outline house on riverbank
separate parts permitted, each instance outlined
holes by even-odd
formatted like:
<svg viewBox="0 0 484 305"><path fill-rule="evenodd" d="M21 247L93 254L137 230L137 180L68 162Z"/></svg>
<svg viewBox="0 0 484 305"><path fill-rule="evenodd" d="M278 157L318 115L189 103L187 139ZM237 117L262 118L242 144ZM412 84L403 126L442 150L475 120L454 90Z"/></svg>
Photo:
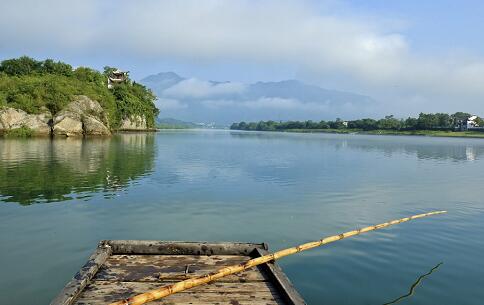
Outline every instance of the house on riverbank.
<svg viewBox="0 0 484 305"><path fill-rule="evenodd" d="M478 120L479 122L479 117L475 115L471 116L465 120L460 120L458 121L456 126L455 127L456 130L463 131L484 131L484 127L479 125Z"/></svg>
<svg viewBox="0 0 484 305"><path fill-rule="evenodd" d="M476 121L478 117L475 115L472 116L467 119L466 125L467 129L471 129L474 128L479 127L479 126Z"/></svg>

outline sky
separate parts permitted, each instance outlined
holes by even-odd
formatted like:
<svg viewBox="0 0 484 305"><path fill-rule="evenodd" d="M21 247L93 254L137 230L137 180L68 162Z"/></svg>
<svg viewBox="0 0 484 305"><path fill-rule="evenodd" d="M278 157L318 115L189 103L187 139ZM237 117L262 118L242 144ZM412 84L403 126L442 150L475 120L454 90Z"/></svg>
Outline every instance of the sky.
<svg viewBox="0 0 484 305"><path fill-rule="evenodd" d="M306 1L302 0L235 0L97 1L93 0L77 1L46 0L42 1L2 0L0 4L0 60L25 55L40 59L51 58L68 62L75 66L89 66L100 70L104 65L116 66L129 71L135 80L164 71L173 71L183 76L202 80L233 81L239 83L296 79L328 89L343 90L371 96L380 104L372 110L374 116L393 114L403 117L421 112L447 112L464 111L484 115L484 1L353 0Z"/></svg>

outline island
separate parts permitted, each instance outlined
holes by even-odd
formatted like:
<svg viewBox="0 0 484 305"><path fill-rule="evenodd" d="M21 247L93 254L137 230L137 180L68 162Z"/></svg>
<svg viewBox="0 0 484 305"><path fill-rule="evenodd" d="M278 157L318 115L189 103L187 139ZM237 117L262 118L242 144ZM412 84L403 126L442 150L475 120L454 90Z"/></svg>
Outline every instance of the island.
<svg viewBox="0 0 484 305"><path fill-rule="evenodd" d="M0 63L0 135L29 137L34 136L59 136L64 137L98 135L103 136L111 135L114 131L138 131L155 130L155 120L159 112L154 103L156 96L146 87L131 80L128 73L112 67L106 66L102 72L86 67L80 67L74 68L69 64L48 59L41 62L23 55L23 57L5 60Z"/></svg>

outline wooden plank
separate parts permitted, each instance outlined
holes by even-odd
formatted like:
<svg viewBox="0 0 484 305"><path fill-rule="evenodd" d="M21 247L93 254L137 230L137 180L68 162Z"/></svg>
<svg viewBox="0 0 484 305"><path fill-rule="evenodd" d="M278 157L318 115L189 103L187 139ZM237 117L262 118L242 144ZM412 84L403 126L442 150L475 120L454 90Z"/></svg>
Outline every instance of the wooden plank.
<svg viewBox="0 0 484 305"><path fill-rule="evenodd" d="M161 266L161 267L174 266L197 265L203 266L220 267L228 266L226 264L235 264L244 263L252 258L250 256L232 255L214 255L210 256L200 255L202 256L194 255L111 255L105 264L114 265L134 265L136 266L145 264Z"/></svg>
<svg viewBox="0 0 484 305"><path fill-rule="evenodd" d="M271 283L263 282L258 282L254 283L220 283L200 286L181 293L185 296L175 298L176 301L185 301L188 303L199 300L206 302L211 301L215 302L218 301L231 300L236 297L238 301L249 300L263 300L280 299L277 289ZM158 287L169 283L165 282L161 283L145 282L116 282L94 281L84 289L84 290L79 296L75 304L81 303L106 304L113 301L123 299L133 295L148 291Z"/></svg>
<svg viewBox="0 0 484 305"><path fill-rule="evenodd" d="M111 247L102 242L98 246L96 250L90 257L86 263L68 284L64 288L54 300L49 305L68 305L72 304L81 291L82 292L85 287L103 264L108 258L111 254Z"/></svg>
<svg viewBox="0 0 484 305"><path fill-rule="evenodd" d="M189 290L191 292L246 292L254 291L259 292L277 292L279 288L275 287L273 283L269 282L255 282L235 283L217 282L217 281L210 284L194 287ZM148 282L127 282L105 281L98 281L94 280L86 286L83 292L102 291L109 293L110 291L127 290L138 291L145 292L157 288L161 286L176 283L172 281Z"/></svg>
<svg viewBox="0 0 484 305"><path fill-rule="evenodd" d="M179 293L150 304L192 304L205 303L216 304L220 302L225 302L234 304L234 302L252 302L252 304L265 304L268 302L273 302L277 304L283 304L279 296L277 291L264 287L267 289L253 289L253 287L235 286L230 288L223 284L220 288L214 286L209 290L203 289L195 289ZM123 283L109 282L109 284L100 286L97 282L93 282L96 284L86 287L85 291L80 295L75 304L107 304L114 301L127 298L135 294L141 293L154 288L155 283L139 283L133 282Z"/></svg>
<svg viewBox="0 0 484 305"><path fill-rule="evenodd" d="M251 258L247 256L222 256L218 255L208 256L192 256L170 255L112 255L99 270L94 279L96 280L115 281L127 281L150 282L183 280L189 278L206 274L217 270L225 266L243 263ZM250 270L221 279L220 282L237 282L260 281L266 281L267 277L257 267Z"/></svg>
<svg viewBox="0 0 484 305"><path fill-rule="evenodd" d="M109 240L105 242L113 248L113 254L149 254L172 255L248 255L253 252L256 248L267 249L267 245L263 243L259 244L255 243L225 242L193 242L171 241L141 240Z"/></svg>
<svg viewBox="0 0 484 305"><path fill-rule="evenodd" d="M280 287L281 293L283 293L286 300L289 304L298 305L306 305L306 303L302 297L292 284L278 264L274 262L268 263L263 265L268 272L267 272L272 279L276 285ZM258 256L262 256L270 253L266 250L262 249L256 249L255 252Z"/></svg>
<svg viewBox="0 0 484 305"><path fill-rule="evenodd" d="M209 301L203 300L204 296L200 296L200 298L181 299L176 297L169 297L162 299L150 302L149 305L285 305L284 301L279 299L267 300L256 300L258 299L242 300L235 298L237 297L232 298L220 299ZM109 304L102 300L96 299L82 299L73 304L78 305L104 305Z"/></svg>

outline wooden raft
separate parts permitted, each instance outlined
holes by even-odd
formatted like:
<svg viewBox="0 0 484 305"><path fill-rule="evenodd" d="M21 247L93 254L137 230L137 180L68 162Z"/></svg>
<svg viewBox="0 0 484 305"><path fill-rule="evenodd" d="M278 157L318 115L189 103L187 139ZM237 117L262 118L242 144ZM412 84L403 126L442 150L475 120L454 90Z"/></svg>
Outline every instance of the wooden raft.
<svg viewBox="0 0 484 305"><path fill-rule="evenodd" d="M268 253L266 244L246 243L230 243L149 241L127 240L110 240L101 242L88 261L52 302L51 305L88 305L108 304L171 283L211 272L223 267L245 262L251 258L258 257ZM305 305L305 302L276 263L268 263L238 274L232 275L206 285L198 287L149 303L155 305L177 305L182 304L205 305L213 304L222 305Z"/></svg>

